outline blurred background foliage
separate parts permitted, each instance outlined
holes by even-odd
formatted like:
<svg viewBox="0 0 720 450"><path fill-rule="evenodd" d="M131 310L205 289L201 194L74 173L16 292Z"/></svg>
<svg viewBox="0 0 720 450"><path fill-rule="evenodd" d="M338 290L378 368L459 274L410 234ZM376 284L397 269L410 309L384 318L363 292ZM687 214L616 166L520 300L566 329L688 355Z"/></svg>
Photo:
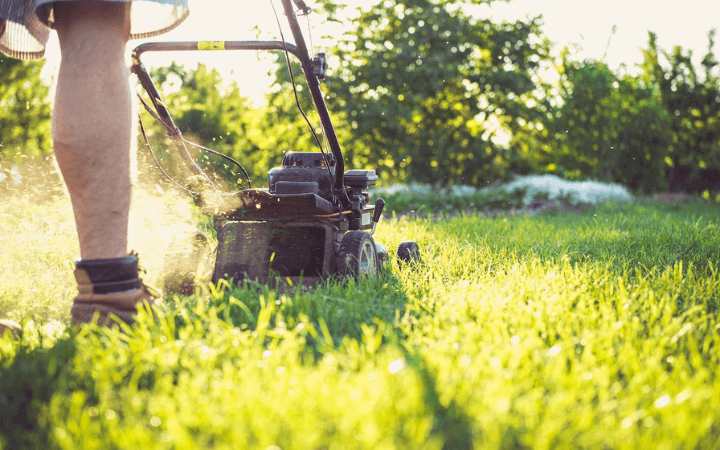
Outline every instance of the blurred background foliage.
<svg viewBox="0 0 720 450"><path fill-rule="evenodd" d="M0 160L17 160L23 157L38 158L51 154L52 150L50 134L50 127L51 107L48 97L50 88L42 80L40 76L44 61L36 62L24 62L10 58L0 53Z"/></svg>
<svg viewBox="0 0 720 450"><path fill-rule="evenodd" d="M440 185L465 184L479 187L530 173L554 173L570 179L591 179L622 184L638 192L720 190L720 87L714 47L715 30L708 31L708 49L699 65L693 63L691 52L678 46L669 51L658 48L656 35L649 33L640 70L610 69L603 60L577 60L569 48L557 49L543 36L540 17L511 22L497 22L464 14L456 0L376 0L349 15L341 3L317 0L314 5L319 21L352 20L347 33L336 40L328 55L331 65L323 89L349 168L378 167L384 183L419 182ZM284 153L290 150L318 150L313 136L297 110L284 54L273 54L275 83L259 106L241 94L241 88L202 64L189 68L175 64L151 72L175 120L187 138L239 160L251 174L254 186L264 187L267 169L279 164ZM2 56L0 64L0 165L8 171L8 161L49 154L51 149L49 88L40 79L41 63L24 63ZM166 139L162 127L144 114L147 135L162 164L172 173L181 175L174 143ZM244 186L241 174L224 160L190 149L199 161L232 186ZM319 136L323 136L298 65L292 64L300 100ZM141 135L139 159L151 160ZM490 3L494 0L476 0L472 3Z"/></svg>

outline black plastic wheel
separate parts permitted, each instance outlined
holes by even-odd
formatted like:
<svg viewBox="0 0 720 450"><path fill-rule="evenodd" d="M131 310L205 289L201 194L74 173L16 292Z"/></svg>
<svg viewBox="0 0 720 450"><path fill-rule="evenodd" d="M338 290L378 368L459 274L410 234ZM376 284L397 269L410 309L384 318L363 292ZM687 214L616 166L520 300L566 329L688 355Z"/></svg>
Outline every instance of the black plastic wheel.
<svg viewBox="0 0 720 450"><path fill-rule="evenodd" d="M377 256L378 268L380 272L381 272L389 267L389 254L387 248L383 245L375 241L376 252Z"/></svg>
<svg viewBox="0 0 720 450"><path fill-rule="evenodd" d="M376 277L378 273L377 253L374 240L370 234L364 231L354 230L346 233L343 238L340 245L337 262L337 273L344 275L350 275L359 278L363 276L370 277Z"/></svg>
<svg viewBox="0 0 720 450"><path fill-rule="evenodd" d="M401 243L398 248L397 255L401 263L420 262L420 256L419 247L417 243L413 241L407 241Z"/></svg>

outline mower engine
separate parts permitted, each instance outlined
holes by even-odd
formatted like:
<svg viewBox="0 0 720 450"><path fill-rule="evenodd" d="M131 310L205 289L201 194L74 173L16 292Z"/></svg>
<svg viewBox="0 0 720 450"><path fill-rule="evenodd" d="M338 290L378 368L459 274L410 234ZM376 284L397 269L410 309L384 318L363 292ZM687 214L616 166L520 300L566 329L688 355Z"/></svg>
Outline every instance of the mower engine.
<svg viewBox="0 0 720 450"><path fill-rule="evenodd" d="M268 174L268 189L249 189L241 191L237 197L242 204L216 223L218 246L213 282L222 278L235 280L254 279L265 282L274 277L312 284L333 274L363 276L374 276L387 264L388 254L385 247L375 242L372 235L385 203L381 198L372 206L366 189L377 182L376 170L349 170L344 173L346 199L351 209L345 210L333 187L336 165L334 155L308 152L289 152L285 156L281 167L272 168Z"/></svg>

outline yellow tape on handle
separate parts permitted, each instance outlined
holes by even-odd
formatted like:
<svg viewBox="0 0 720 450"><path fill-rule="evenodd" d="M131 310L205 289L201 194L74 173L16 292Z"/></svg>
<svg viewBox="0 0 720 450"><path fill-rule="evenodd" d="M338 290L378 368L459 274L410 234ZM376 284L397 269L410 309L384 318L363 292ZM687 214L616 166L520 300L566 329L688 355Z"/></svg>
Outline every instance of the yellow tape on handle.
<svg viewBox="0 0 720 450"><path fill-rule="evenodd" d="M202 41L198 42L198 50L225 50L225 42L223 41Z"/></svg>

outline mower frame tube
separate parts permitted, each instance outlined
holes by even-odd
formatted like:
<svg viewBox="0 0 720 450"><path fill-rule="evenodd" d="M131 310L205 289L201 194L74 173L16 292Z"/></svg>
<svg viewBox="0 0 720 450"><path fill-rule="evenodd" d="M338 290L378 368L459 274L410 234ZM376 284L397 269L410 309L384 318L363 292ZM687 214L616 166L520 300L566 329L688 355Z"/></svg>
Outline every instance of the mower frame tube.
<svg viewBox="0 0 720 450"><path fill-rule="evenodd" d="M318 78L314 73L311 59L309 55L305 41L292 4L291 0L282 0L284 10L299 53L298 58L300 59L307 83L327 137L330 148L336 159L336 166L335 189L338 193L345 192L344 179L344 159L331 118L323 97ZM347 195L340 195L340 200L347 210L350 206L350 202Z"/></svg>

